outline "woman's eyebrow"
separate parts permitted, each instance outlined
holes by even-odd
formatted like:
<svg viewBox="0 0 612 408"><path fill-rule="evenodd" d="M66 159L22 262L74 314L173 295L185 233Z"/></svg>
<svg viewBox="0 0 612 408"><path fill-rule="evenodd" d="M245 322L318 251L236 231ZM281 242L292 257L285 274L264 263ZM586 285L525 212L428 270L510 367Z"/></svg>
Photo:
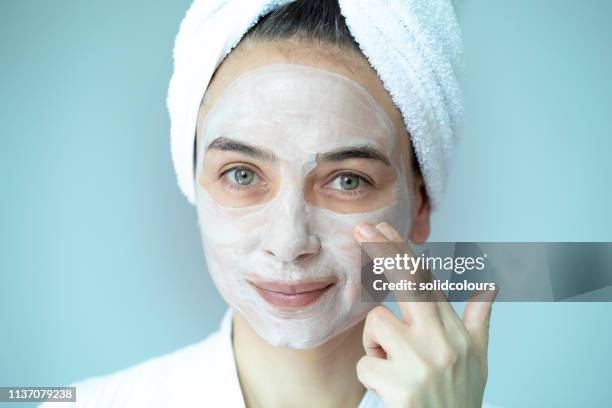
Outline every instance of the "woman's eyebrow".
<svg viewBox="0 0 612 408"><path fill-rule="evenodd" d="M357 146L331 151L333 152L317 153L317 162L324 161L339 161L354 158L377 160L390 167L390 161L387 156L375 147L366 145L362 146Z"/></svg>
<svg viewBox="0 0 612 408"><path fill-rule="evenodd" d="M263 150L251 145L226 137L217 137L207 146L206 151L213 150L231 151L238 152L263 161L272 162L276 160L276 156L269 152Z"/></svg>

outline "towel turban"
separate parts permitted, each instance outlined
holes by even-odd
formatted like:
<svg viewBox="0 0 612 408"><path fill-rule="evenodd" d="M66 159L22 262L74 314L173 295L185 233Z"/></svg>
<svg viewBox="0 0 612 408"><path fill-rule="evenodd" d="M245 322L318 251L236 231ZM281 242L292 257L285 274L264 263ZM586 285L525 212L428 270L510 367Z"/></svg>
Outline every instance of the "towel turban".
<svg viewBox="0 0 612 408"><path fill-rule="evenodd" d="M461 120L462 108L459 78L461 67L462 45L461 33L453 5L450 0L339 0L340 9L350 31L363 53L377 73L402 115L413 144L433 209L438 208L448 177L448 170L457 139L457 131ZM263 15L293 0L195 0L185 15L176 38L173 55L174 69L169 85L167 102L171 123L170 135L172 159L180 188L190 203L195 204L193 154L196 125L200 103L215 70L246 33Z"/></svg>

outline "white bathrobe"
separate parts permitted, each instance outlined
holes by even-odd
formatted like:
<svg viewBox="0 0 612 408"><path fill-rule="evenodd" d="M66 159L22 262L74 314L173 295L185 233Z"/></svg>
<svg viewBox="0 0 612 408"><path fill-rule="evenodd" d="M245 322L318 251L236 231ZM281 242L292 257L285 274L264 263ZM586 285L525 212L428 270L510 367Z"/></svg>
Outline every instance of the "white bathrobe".
<svg viewBox="0 0 612 408"><path fill-rule="evenodd" d="M236 369L232 344L232 320L233 312L230 307L225 313L219 329L203 340L178 350L143 362L131 367L108 375L90 378L69 385L77 388L76 403L43 403L40 408L80 407L87 408L118 407L141 408L181 407L198 408L221 407L244 408L245 404ZM383 408L383 402L374 392L367 390L357 408ZM493 408L486 404L482 407Z"/></svg>

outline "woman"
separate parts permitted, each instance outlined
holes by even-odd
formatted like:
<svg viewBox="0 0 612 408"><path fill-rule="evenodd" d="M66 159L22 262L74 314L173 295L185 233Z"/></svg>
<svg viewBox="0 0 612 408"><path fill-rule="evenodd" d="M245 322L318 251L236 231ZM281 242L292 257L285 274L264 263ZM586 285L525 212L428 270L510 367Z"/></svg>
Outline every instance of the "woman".
<svg viewBox="0 0 612 408"><path fill-rule="evenodd" d="M77 406L375 407L481 407L487 372L488 323L494 294L468 305L462 320L438 293L430 302L402 302L400 318L381 305L361 301L359 245L364 242L423 242L428 238L430 212L439 202L459 114L458 93L454 71L459 53L453 7L446 1L384 3L325 0L271 1L196 1L185 18L175 46L175 66L168 101L172 124L172 150L179 183L189 201L195 203L209 272L229 308L218 331L199 343L119 372L77 383Z"/></svg>

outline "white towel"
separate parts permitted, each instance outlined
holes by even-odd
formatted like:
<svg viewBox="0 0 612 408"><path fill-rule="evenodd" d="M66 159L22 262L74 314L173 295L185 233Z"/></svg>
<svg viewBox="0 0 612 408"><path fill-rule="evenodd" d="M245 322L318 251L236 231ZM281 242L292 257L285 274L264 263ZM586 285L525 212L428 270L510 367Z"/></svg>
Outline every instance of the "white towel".
<svg viewBox="0 0 612 408"><path fill-rule="evenodd" d="M341 11L352 34L402 114L416 152L433 208L438 207L446 184L449 166L456 143L462 110L459 76L462 51L461 33L451 0L339 0ZM200 103L215 69L258 19L272 10L294 0L194 0L181 24L174 46L174 71L169 84L167 103L171 121L171 151L179 186L191 204L195 204L195 181L193 165L193 153L196 124Z"/></svg>

